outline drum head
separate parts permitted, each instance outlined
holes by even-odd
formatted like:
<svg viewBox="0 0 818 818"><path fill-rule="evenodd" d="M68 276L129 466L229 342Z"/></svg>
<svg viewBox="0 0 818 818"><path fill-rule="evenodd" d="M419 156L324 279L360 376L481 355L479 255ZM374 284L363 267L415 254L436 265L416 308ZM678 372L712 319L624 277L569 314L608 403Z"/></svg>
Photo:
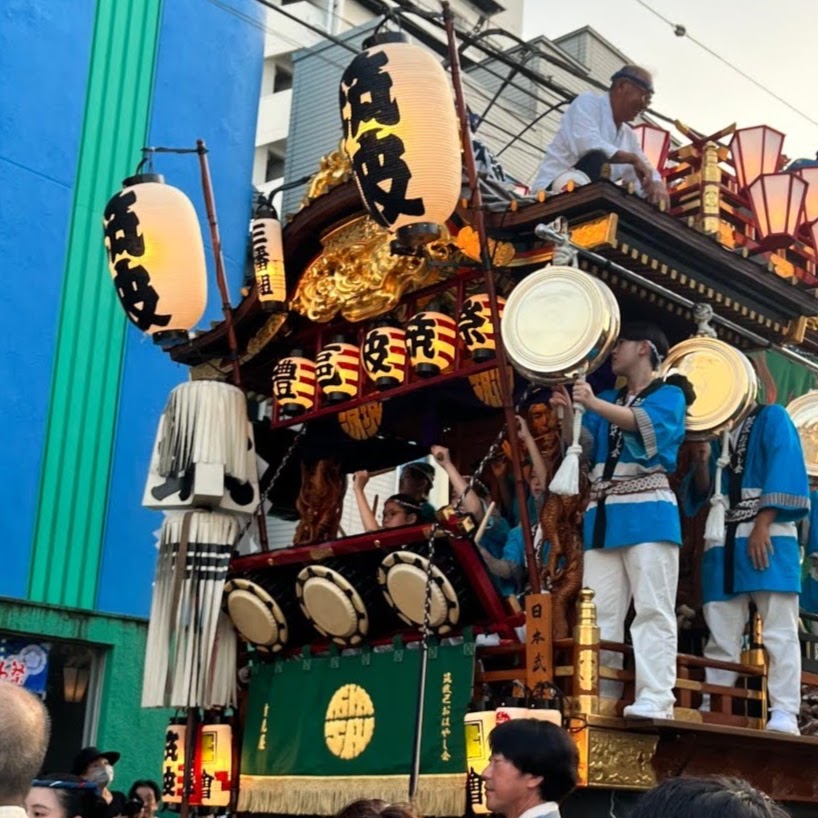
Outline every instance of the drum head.
<svg viewBox="0 0 818 818"><path fill-rule="evenodd" d="M228 614L236 629L247 642L263 650L279 651L286 645L288 638L288 628L285 614L272 596L259 585L249 580L237 578L225 583L226 606Z"/></svg>
<svg viewBox="0 0 818 818"><path fill-rule="evenodd" d="M694 337L672 347L661 367L662 374L667 374L671 369L677 371L690 381L696 391L696 400L687 410L686 427L688 435L695 438L707 438L741 421L751 409L755 402L758 390L757 376L749 359L737 349L718 339L703 337Z"/></svg>
<svg viewBox="0 0 818 818"><path fill-rule="evenodd" d="M369 629L369 616L364 602L356 588L337 570L319 565L310 565L299 573L296 582L296 595L305 615L319 632L341 645L355 645L362 642Z"/></svg>
<svg viewBox="0 0 818 818"><path fill-rule="evenodd" d="M422 627L424 620L426 580L429 562L427 558L408 551L397 551L388 555L382 562L378 572L378 581L389 604L406 623L414 627ZM437 566L432 566L432 573L430 626L437 634L446 634L456 625L460 617L460 603L456 592L450 581Z"/></svg>
<svg viewBox="0 0 818 818"><path fill-rule="evenodd" d="M602 363L615 343L619 332L620 316L617 302L608 286L575 267L551 266L531 274L516 286L507 301L501 324L502 337L510 362L522 374L536 383L553 385L575 379L581 375L590 373Z"/></svg>
<svg viewBox="0 0 818 818"><path fill-rule="evenodd" d="M801 440L807 473L812 478L818 477L818 390L813 390L795 399L787 406L787 410L791 417L793 422L797 429Z"/></svg>

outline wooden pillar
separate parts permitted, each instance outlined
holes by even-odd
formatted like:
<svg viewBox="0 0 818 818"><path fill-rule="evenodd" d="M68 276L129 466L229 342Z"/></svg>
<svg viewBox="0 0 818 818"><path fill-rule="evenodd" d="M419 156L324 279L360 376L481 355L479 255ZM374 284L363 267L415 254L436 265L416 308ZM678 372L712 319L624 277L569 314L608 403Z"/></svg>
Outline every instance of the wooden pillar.
<svg viewBox="0 0 818 818"><path fill-rule="evenodd" d="M719 149L717 144L713 142L707 142L703 148L701 168L701 188L700 219L699 226L702 231L709 234L718 234L720 229L720 195L721 169L719 165Z"/></svg>

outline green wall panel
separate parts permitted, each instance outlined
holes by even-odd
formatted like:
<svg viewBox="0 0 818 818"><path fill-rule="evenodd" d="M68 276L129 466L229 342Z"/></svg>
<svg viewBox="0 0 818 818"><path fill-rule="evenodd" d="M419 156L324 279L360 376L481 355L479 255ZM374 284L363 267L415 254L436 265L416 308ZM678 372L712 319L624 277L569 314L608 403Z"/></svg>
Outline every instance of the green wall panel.
<svg viewBox="0 0 818 818"><path fill-rule="evenodd" d="M129 617L104 615L73 609L59 608L0 598L0 622L3 630L34 636L39 640L58 639L87 643L105 652L105 664L102 695L99 712L99 726L95 745L104 750L120 750L123 759L117 763L114 789L127 789L134 780L140 778L159 779L165 727L173 711L162 709L141 709L142 680L147 632L147 620Z"/></svg>
<svg viewBox="0 0 818 818"><path fill-rule="evenodd" d="M61 297L61 304L29 583L29 596L32 600L92 609L96 597L123 352L126 321L108 274L102 240L101 217L106 201L137 164L148 129L162 0L98 0L77 176Z"/></svg>

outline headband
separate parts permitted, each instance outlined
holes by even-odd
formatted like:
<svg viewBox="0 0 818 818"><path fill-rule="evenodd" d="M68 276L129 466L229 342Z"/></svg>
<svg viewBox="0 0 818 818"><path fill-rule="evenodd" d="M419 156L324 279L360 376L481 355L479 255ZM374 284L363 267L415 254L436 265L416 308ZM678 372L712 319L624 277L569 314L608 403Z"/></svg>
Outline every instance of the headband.
<svg viewBox="0 0 818 818"><path fill-rule="evenodd" d="M653 84L638 76L623 68L613 74L610 79L612 83L619 79L626 79L652 95L654 92Z"/></svg>

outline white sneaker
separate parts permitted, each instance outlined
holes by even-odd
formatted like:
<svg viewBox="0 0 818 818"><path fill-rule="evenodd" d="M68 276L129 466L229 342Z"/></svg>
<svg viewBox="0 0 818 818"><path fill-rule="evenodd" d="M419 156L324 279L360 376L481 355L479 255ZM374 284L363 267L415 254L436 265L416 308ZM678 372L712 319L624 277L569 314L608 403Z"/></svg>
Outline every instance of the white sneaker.
<svg viewBox="0 0 818 818"><path fill-rule="evenodd" d="M667 711L660 710L654 705L650 703L637 701L632 704L625 707L622 714L626 718L653 719L674 719L672 708Z"/></svg>
<svg viewBox="0 0 818 818"><path fill-rule="evenodd" d="M769 731L784 733L794 735L800 735L800 732L796 715L779 709L774 709L770 711L770 717L765 729Z"/></svg>

